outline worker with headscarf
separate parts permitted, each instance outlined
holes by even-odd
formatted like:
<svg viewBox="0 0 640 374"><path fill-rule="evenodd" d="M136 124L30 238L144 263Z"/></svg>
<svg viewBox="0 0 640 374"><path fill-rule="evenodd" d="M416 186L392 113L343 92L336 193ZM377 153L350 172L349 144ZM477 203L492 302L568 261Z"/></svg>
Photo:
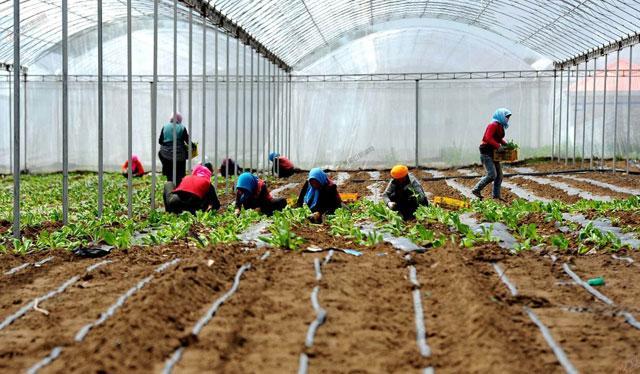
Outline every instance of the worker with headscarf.
<svg viewBox="0 0 640 374"><path fill-rule="evenodd" d="M501 185L503 178L503 174L500 162L494 161L494 151L503 152L505 143L505 131L509 126L509 121L512 114L511 111L505 108L498 108L493 115L492 121L486 128L481 144L479 147L480 153L480 159L487 173L476 185L471 192L479 199L482 199L481 191L490 183L493 182L493 189L492 194L494 199L502 200L501 195Z"/></svg>
<svg viewBox="0 0 640 374"><path fill-rule="evenodd" d="M168 212L179 214L185 211L191 212L193 215L197 211L219 210L221 204L217 196L215 188L211 183L211 179L213 167L210 163L203 164L199 164L193 169L192 174L183 178L177 188L170 180L165 184L163 198L164 196L165 210Z"/></svg>
<svg viewBox="0 0 640 374"><path fill-rule="evenodd" d="M174 126L176 137L176 177L175 184L179 185L186 172L186 161L188 158L189 135L186 128L182 123L182 115L179 113L175 113L167 124L161 130L158 141L160 145L159 157L162 164L162 173L168 180L172 180L173 176L173 152Z"/></svg>
<svg viewBox="0 0 640 374"><path fill-rule="evenodd" d="M283 156L276 152L271 152L268 157L269 161L273 163L272 170L274 174L281 178L285 178L290 176L295 173L295 169L293 163L287 158Z"/></svg>
<svg viewBox="0 0 640 374"><path fill-rule="evenodd" d="M328 214L332 214L343 205L336 185L321 168L314 168L310 170L308 178L303 186L297 201L296 207L308 206L312 212L311 221L315 223L321 223L323 215Z"/></svg>
<svg viewBox="0 0 640 374"><path fill-rule="evenodd" d="M270 216L275 211L283 210L287 204L285 198L273 198L268 190L266 182L254 175L248 172L243 172L238 178L236 184L236 214L239 214L241 208L248 209L254 209L257 211Z"/></svg>
<svg viewBox="0 0 640 374"><path fill-rule="evenodd" d="M141 162L138 156L134 154L131 158L132 162L132 176L135 177L142 177L145 173L145 171ZM129 160L127 159L122 166L121 171L122 169L122 174L124 177L128 177L128 170Z"/></svg>
<svg viewBox="0 0 640 374"><path fill-rule="evenodd" d="M400 213L405 220L414 218L414 214L420 205L428 206L429 204L425 193L419 181L414 175L409 173L407 165L396 165L391 170L391 175L392 179L388 184L383 194L383 199L386 205L391 209Z"/></svg>

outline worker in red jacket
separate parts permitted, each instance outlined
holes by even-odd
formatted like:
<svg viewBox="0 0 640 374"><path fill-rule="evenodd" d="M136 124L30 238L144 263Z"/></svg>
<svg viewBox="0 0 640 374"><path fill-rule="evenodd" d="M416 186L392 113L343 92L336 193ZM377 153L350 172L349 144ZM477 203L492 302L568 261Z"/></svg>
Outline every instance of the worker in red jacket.
<svg viewBox="0 0 640 374"><path fill-rule="evenodd" d="M179 214L185 211L195 214L196 211L219 210L220 204L215 189L211 182L213 167L209 162L204 165L200 164L195 167L191 175L184 177L176 189L171 181L166 183L164 189L164 196L165 210L168 212Z"/></svg>
<svg viewBox="0 0 640 374"><path fill-rule="evenodd" d="M476 185L472 191L473 195L482 200L481 192L489 183L493 182L493 199L503 200L501 197L501 186L503 175L500 162L494 161L493 157L494 151L504 151L505 139L505 131L509 126L509 120L512 114L511 111L505 108L498 108L493 115L492 121L486 128L481 144L479 148L481 157L481 161L487 173Z"/></svg>
<svg viewBox="0 0 640 374"><path fill-rule="evenodd" d="M142 177L145 173L145 171L141 162L138 156L136 155L132 155L132 176L135 177ZM122 166L122 174L124 177L128 177L128 165L129 163L127 159L124 164Z"/></svg>
<svg viewBox="0 0 640 374"><path fill-rule="evenodd" d="M268 189L265 181L248 172L243 172L238 178L236 184L236 208L235 213L239 214L241 208L248 209L253 209L267 215L272 215L274 211L282 210L286 207L287 203L284 198L273 198Z"/></svg>
<svg viewBox="0 0 640 374"><path fill-rule="evenodd" d="M277 175L278 177L283 178L289 177L295 173L295 169L293 163L287 158L283 156L276 152L270 152L268 159L273 163L272 168L273 173Z"/></svg>

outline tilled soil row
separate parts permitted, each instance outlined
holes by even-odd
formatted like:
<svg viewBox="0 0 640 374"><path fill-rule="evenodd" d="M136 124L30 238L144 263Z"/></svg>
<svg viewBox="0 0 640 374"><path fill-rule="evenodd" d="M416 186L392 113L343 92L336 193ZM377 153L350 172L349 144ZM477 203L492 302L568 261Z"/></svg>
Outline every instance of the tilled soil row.
<svg viewBox="0 0 640 374"><path fill-rule="evenodd" d="M536 303L529 303L543 323L547 325L556 341L561 346L572 363L580 372L610 372L619 371L625 359L630 360L636 356L639 344L640 330L634 329L625 322L623 317L617 315L617 310L597 300L581 287L572 282L570 277L561 269L565 259L560 259L552 264L551 259L540 257L533 253L510 257L503 261L506 276L514 283L520 295L516 297L507 296L505 302L520 302L534 299ZM588 269L587 263L599 268L599 274L609 278L624 278L626 274L631 274L630 269L622 274L606 267L606 257L600 256L580 257L577 262ZM618 293L611 292L615 295L620 297ZM630 301L621 297L620 300ZM578 266L571 266L578 270ZM499 278L494 274L495 280Z"/></svg>

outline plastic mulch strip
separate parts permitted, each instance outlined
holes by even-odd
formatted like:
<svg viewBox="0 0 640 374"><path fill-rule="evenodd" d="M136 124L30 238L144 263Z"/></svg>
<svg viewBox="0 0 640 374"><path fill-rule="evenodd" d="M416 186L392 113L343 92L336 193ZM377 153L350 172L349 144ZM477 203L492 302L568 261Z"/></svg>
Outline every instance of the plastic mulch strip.
<svg viewBox="0 0 640 374"><path fill-rule="evenodd" d="M528 201L539 201L547 203L551 202L553 200L541 197L540 197L529 191L524 189L517 185L510 182L503 181L501 185L508 189L514 194L520 198L524 199Z"/></svg>
<svg viewBox="0 0 640 374"><path fill-rule="evenodd" d="M368 173L370 177L371 180L379 180L381 176L381 173L378 171L369 171Z"/></svg>
<svg viewBox="0 0 640 374"><path fill-rule="evenodd" d="M602 232L609 232L616 236L620 240L623 245L627 245L634 249L640 248L640 241L633 233L623 233L621 228L613 226L610 220L604 218L600 218L593 220L586 219L582 214L573 215L568 213L562 213L563 219L569 221L580 224L582 226L586 226L590 223L597 229Z"/></svg>
<svg viewBox="0 0 640 374"><path fill-rule="evenodd" d="M465 197L469 199L475 199L476 197L472 194L472 190L469 188L459 183L454 179L448 179L444 182L448 185L456 190Z"/></svg>
<svg viewBox="0 0 640 374"><path fill-rule="evenodd" d="M404 237L396 237L386 232L381 231L379 232L382 236L384 241L391 244L395 248L407 252L425 252L426 248L419 246L414 243L409 239ZM376 231L373 224L369 223L361 226L361 232L368 235Z"/></svg>
<svg viewBox="0 0 640 374"><path fill-rule="evenodd" d="M370 192L370 195L366 197L369 200L375 203L377 203L383 200L382 192L382 188L383 182L377 182L372 184L371 184L366 187Z"/></svg>
<svg viewBox="0 0 640 374"><path fill-rule="evenodd" d="M480 223L475 219L471 215L471 213L465 213L460 216L461 222L467 225L476 233L481 233L484 227L486 229L493 227L492 234L499 239L498 245L503 248L511 250L514 248L518 241L509 233L507 226L500 222L490 223L486 222Z"/></svg>
<svg viewBox="0 0 640 374"><path fill-rule="evenodd" d="M21 308L15 313L5 318L0 325L0 330L2 330L33 309L36 304L36 302L41 303L49 299L54 297L63 292L70 286L82 278L78 275L67 280L56 289L53 290L42 296L32 300ZM86 268L85 272L89 273L97 268L112 262L110 261L101 261Z"/></svg>
<svg viewBox="0 0 640 374"><path fill-rule="evenodd" d="M261 221L253 225L252 225L239 235L239 238L242 243L247 244L254 243L258 248L268 246L268 244L261 240L260 241L260 237L267 237L271 234L261 234L272 223L268 221Z"/></svg>
<svg viewBox="0 0 640 374"><path fill-rule="evenodd" d="M578 177L569 175L560 175L559 177L587 183L600 187L608 189L617 192L624 193L632 195L640 195L640 190L638 189L629 188L615 185L591 179Z"/></svg>
<svg viewBox="0 0 640 374"><path fill-rule="evenodd" d="M278 196L282 191L293 188L297 187L300 183L289 183L282 186L272 190L271 193L274 196Z"/></svg>
<svg viewBox="0 0 640 374"><path fill-rule="evenodd" d="M345 172L338 172L335 179L335 183L338 187L339 186L343 184L350 178L350 174Z"/></svg>

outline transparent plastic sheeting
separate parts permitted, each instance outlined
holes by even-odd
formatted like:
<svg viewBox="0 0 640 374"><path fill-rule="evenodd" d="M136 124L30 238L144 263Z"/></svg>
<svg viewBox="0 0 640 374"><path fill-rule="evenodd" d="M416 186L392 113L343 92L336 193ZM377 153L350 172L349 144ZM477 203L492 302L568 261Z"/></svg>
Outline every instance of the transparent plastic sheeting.
<svg viewBox="0 0 640 374"><path fill-rule="evenodd" d="M292 91L291 126L292 151L289 155L297 166L307 169L316 166L347 169L390 167L399 162L415 164L415 81L402 82L349 82L293 83ZM495 108L504 106L512 110L513 116L506 137L521 145L521 158L550 155L552 137L553 79L540 79L424 81L419 82L419 159L422 166L460 165L479 162L478 145ZM60 83L48 82L27 82L27 125L21 136L23 161L27 151L26 168L32 171L59 171L62 167L61 93ZM69 116L70 170L97 170L97 84L93 82L71 82L69 86L70 111ZM126 82L105 82L104 158L106 170L117 171L127 157ZM150 87L148 83L134 83L133 98L133 152L139 155L146 169L151 167ZM7 82L0 82L0 173L11 172L13 127L10 121L10 97ZM238 138L238 160L241 166L249 165L249 157L257 158L255 149L257 129L254 124L254 150L249 150L249 111L246 120L246 136L243 136L242 88L241 84ZM211 81L207 86L206 155L212 162L215 158L214 85ZM219 162L226 156L226 83L219 83L218 144L217 158ZM193 83L192 139L202 144L202 97L201 84ZM170 115L172 83L160 83L158 91L158 133ZM626 93L620 91L618 103L618 153L626 148ZM235 156L235 83L231 83L229 113L229 156ZM606 140L607 154L612 147L614 92L607 92ZM632 115L630 150L637 156L640 152L640 129L637 116ZM188 127L187 84L182 82L179 86L178 106ZM597 156L601 140L602 108L596 105L595 147ZM260 161L265 147L262 137L264 100L261 93L260 122ZM570 150L572 152L573 120L569 120ZM633 100L640 100L636 92L632 92L632 109L637 110ZM578 138L581 142L581 122L578 118ZM243 157L243 137L246 143L247 155ZM589 130L591 111L587 110L587 125ZM563 122L563 137L567 134ZM247 91L247 109L250 97Z"/></svg>

